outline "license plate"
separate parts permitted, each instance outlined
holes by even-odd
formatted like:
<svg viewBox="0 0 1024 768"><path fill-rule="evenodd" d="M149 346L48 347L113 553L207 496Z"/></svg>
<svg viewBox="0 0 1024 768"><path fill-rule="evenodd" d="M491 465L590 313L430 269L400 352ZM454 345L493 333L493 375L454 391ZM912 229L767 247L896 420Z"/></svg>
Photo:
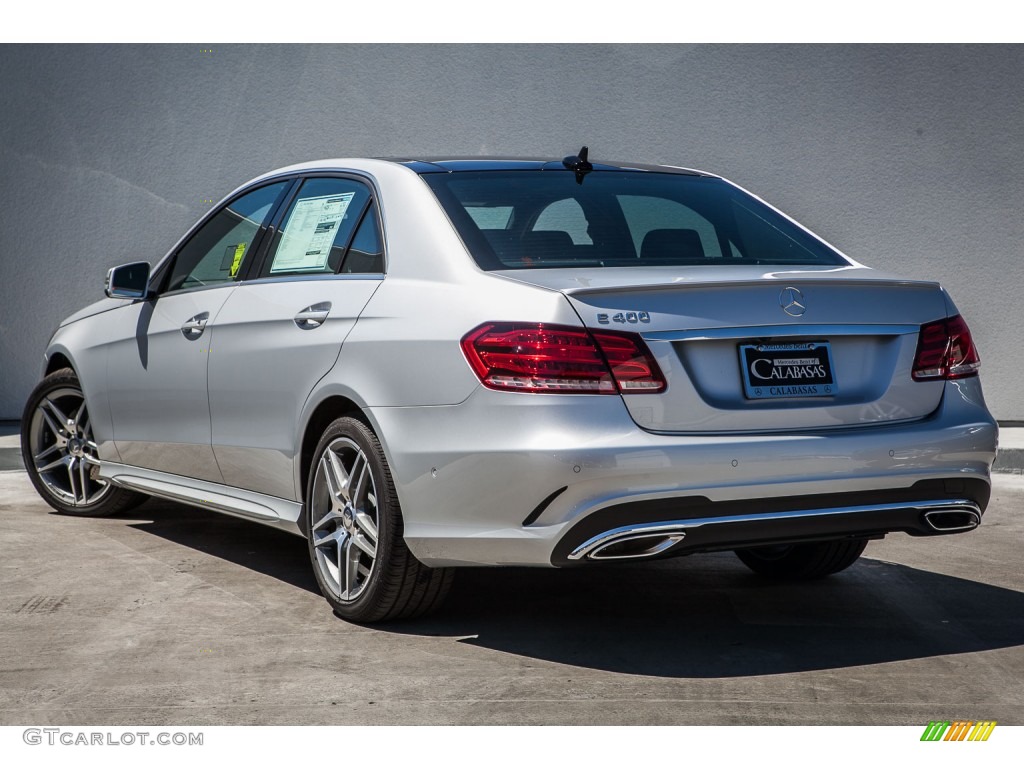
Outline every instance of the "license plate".
<svg viewBox="0 0 1024 768"><path fill-rule="evenodd" d="M815 342L789 343L740 344L739 353L745 394L748 399L815 397L833 397L838 394L829 342Z"/></svg>

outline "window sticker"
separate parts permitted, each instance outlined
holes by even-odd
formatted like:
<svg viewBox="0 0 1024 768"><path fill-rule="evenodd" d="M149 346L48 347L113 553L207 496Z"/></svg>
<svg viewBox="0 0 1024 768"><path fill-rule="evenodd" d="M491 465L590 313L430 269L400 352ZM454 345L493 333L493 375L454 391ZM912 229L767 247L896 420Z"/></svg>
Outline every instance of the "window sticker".
<svg viewBox="0 0 1024 768"><path fill-rule="evenodd" d="M297 201L285 225L282 240L274 259L270 272L315 271L322 270L326 264L340 224L356 192L337 194L308 198Z"/></svg>
<svg viewBox="0 0 1024 768"><path fill-rule="evenodd" d="M234 278L237 274L246 248L246 243L243 242L238 244L234 249L230 270L230 276Z"/></svg>

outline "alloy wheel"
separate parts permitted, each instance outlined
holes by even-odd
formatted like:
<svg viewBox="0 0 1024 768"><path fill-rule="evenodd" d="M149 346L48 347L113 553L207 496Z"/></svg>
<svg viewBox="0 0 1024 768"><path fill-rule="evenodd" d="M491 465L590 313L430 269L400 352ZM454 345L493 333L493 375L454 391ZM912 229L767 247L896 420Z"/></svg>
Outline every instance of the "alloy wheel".
<svg viewBox="0 0 1024 768"><path fill-rule="evenodd" d="M100 462L84 397L80 390L70 387L62 387L49 393L41 400L33 413L28 435L30 455L25 457L26 462L30 462L47 491L59 501L73 507L85 507L99 503L113 488L96 475Z"/></svg>
<svg viewBox="0 0 1024 768"><path fill-rule="evenodd" d="M311 498L311 538L318 568L323 581L338 600L349 603L358 598L370 581L377 559L378 525L377 492L366 454L354 441L340 436L328 444L317 463Z"/></svg>

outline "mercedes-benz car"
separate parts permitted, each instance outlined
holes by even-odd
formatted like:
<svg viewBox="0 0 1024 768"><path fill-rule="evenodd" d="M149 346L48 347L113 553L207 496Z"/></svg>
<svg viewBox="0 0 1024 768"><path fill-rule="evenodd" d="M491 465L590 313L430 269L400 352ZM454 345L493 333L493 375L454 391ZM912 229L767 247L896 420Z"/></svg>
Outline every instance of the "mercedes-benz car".
<svg viewBox="0 0 1024 768"><path fill-rule="evenodd" d="M591 161L586 149L563 159L339 159L301 164L267 173L229 193L156 263L134 262L109 270L103 299L64 320L47 345L42 379L25 406L22 441L29 475L44 500L64 514L108 516L155 495L281 528L304 537L320 588L338 616L361 623L422 615L440 605L458 566L589 566L733 549L745 565L766 577L815 578L839 572L857 561L868 541L898 532L924 537L969 531L979 525L988 500L998 430L983 401L976 344L949 294L935 282L895 277L859 264L754 195L715 174L678 167Z"/></svg>

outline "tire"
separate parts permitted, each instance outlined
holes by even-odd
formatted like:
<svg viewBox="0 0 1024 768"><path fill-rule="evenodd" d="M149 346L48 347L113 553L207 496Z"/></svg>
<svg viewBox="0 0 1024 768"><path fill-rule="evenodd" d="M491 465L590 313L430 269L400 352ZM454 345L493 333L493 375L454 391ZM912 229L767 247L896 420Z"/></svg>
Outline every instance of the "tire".
<svg viewBox="0 0 1024 768"><path fill-rule="evenodd" d="M423 616L437 609L451 588L453 569L429 569L415 558L405 544L401 510L388 464L377 437L363 421L347 415L332 422L326 429L313 455L306 492L305 517L309 554L320 590L340 618L359 623L370 623Z"/></svg>
<svg viewBox="0 0 1024 768"><path fill-rule="evenodd" d="M862 554L867 544L866 539L852 539L790 545L770 546L736 550L735 553L744 564L758 574L774 578L797 579L817 579L839 572L851 566Z"/></svg>
<svg viewBox="0 0 1024 768"><path fill-rule="evenodd" d="M28 476L39 494L57 512L67 515L96 517L109 516L134 508L146 500L147 496L116 487L94 476L100 465L92 427L79 379L72 369L64 368L47 375L32 392L26 404L21 423L21 450Z"/></svg>

